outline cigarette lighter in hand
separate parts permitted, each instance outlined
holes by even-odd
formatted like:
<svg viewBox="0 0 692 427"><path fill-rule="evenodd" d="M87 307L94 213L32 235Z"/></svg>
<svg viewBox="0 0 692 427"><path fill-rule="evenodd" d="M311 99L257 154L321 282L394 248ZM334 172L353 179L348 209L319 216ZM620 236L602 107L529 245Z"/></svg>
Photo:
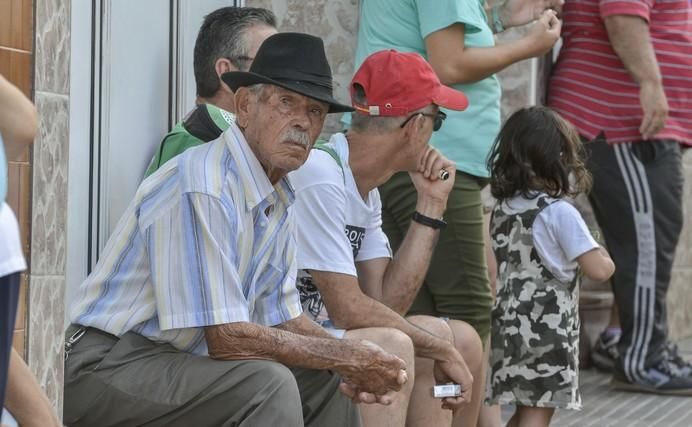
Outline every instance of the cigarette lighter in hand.
<svg viewBox="0 0 692 427"><path fill-rule="evenodd" d="M456 397L461 395L461 386L458 384L446 384L444 385L437 385L433 387L433 397L437 398Z"/></svg>

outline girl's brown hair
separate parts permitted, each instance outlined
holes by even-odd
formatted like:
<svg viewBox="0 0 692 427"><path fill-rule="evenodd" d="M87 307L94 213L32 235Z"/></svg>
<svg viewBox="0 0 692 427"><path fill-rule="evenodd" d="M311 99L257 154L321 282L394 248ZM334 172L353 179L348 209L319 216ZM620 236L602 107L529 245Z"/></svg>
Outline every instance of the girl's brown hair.
<svg viewBox="0 0 692 427"><path fill-rule="evenodd" d="M591 177L585 167L583 159L584 152L582 142L574 127L552 110L546 107L528 107L515 112L506 122L495 141L488 159L488 167L491 172L490 182L492 195L501 200L520 195L529 198L536 198L538 190L552 197L574 196L591 188Z"/></svg>

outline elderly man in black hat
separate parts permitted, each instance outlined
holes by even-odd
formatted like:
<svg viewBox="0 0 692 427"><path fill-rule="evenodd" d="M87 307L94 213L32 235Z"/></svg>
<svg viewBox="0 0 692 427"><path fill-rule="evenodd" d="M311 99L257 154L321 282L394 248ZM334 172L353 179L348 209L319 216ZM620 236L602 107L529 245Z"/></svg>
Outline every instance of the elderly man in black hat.
<svg viewBox="0 0 692 427"><path fill-rule="evenodd" d="M302 165L322 128L326 114L351 110L332 99L331 72L320 39L303 34L284 33L269 37L261 47L249 72L229 72L222 77L235 92L237 121L216 140L191 149L167 163L141 184L135 197L113 233L96 268L82 285L71 311L72 326L67 330L65 373L65 423L69 426L356 426L360 422L353 400L388 404L407 378L403 361L366 341L335 339L302 314L296 287L296 248L292 205L295 193L284 175Z"/></svg>

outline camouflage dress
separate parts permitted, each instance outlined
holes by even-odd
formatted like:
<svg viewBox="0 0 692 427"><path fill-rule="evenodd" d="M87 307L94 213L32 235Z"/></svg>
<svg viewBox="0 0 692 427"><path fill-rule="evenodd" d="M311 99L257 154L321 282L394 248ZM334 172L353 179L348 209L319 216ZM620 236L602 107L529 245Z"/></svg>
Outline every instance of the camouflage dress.
<svg viewBox="0 0 692 427"><path fill-rule="evenodd" d="M491 223L492 247L498 262L497 296L491 315L491 339L490 368L488 376L488 403L516 404L525 406L581 409L581 399L578 388L578 347L579 331L578 302L579 274L570 282L561 282L544 266L533 244L533 222L542 209L558 200L542 195L533 200L531 208L518 212L510 211L504 202L495 206Z"/></svg>

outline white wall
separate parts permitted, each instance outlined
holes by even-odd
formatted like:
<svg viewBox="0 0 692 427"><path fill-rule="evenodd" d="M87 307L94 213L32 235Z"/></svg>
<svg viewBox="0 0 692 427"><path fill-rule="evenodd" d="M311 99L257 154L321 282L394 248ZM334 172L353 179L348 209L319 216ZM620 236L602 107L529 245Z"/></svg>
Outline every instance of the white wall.
<svg viewBox="0 0 692 427"><path fill-rule="evenodd" d="M67 277L66 304L70 304L79 285L93 266L112 231L135 193L154 151L169 128L194 105L195 89L192 64L194 43L204 16L216 8L235 4L233 0L103 0L97 1L73 0L71 11L71 60L70 127L68 209Z"/></svg>

